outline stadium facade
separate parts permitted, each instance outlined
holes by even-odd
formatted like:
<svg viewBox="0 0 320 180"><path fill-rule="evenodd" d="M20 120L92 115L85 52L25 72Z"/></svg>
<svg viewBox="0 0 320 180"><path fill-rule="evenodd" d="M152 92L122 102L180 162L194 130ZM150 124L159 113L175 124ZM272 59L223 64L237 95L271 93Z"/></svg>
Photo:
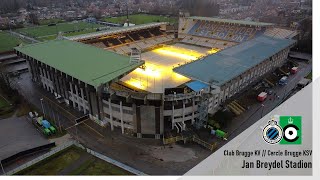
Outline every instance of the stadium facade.
<svg viewBox="0 0 320 180"><path fill-rule="evenodd" d="M275 24L200 17L187 17L182 14L179 20L179 27L178 32L174 32L168 23L154 23L101 32L98 32L30 45L15 48L16 53L28 61L33 81L59 98L64 99L66 104L84 113L101 126L108 126L112 129L119 128L125 133L133 133L137 138L146 137L159 139L163 134L174 129L180 132L192 125L200 127L206 123L208 114L216 112L225 101L239 93L246 87L260 79L263 75L279 67L286 61L290 48L294 46L297 32L276 27Z"/></svg>

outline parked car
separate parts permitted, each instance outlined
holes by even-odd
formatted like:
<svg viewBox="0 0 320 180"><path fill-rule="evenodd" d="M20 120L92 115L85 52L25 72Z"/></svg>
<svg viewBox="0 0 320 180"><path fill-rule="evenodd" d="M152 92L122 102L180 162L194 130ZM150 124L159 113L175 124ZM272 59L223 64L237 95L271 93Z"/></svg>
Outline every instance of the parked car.
<svg viewBox="0 0 320 180"><path fill-rule="evenodd" d="M265 92L267 92L268 95L272 95L274 93L272 89L266 89Z"/></svg>

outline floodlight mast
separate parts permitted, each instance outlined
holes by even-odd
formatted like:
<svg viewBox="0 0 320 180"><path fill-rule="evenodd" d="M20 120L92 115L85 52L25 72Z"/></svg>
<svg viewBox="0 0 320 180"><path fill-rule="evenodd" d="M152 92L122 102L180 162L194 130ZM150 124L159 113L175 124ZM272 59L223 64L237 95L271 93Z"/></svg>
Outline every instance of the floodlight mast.
<svg viewBox="0 0 320 180"><path fill-rule="evenodd" d="M126 13L127 17L126 24L127 22L127 27L129 27L129 18L128 5L128 0L127 0L126 7Z"/></svg>

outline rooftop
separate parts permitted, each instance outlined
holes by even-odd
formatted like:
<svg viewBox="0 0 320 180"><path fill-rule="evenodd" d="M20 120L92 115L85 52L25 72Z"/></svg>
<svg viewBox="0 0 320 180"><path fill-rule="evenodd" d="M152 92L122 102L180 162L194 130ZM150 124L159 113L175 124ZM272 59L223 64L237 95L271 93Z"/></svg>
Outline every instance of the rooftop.
<svg viewBox="0 0 320 180"><path fill-rule="evenodd" d="M275 24L269 23L260 22L248 21L239 20L225 19L209 17L202 17L196 16L192 16L187 18L198 20L211 21L216 22L220 22L234 24L248 25L253 26L272 26Z"/></svg>
<svg viewBox="0 0 320 180"><path fill-rule="evenodd" d="M56 69L82 81L95 87L98 87L101 83L106 83L126 73L130 72L144 63L145 62L137 63L130 63L130 58L126 56L121 55L108 51L101 49L88 45L77 42L66 40L54 40L50 41L18 47L15 48L16 50L33 58Z"/></svg>
<svg viewBox="0 0 320 180"><path fill-rule="evenodd" d="M256 65L275 54L281 50L291 45L295 42L294 40L284 39L277 39L262 35L254 39L250 40L238 45L231 47L214 54L207 56L202 59L181 66L174 69L174 71L189 78L210 84L214 84L220 86L224 84L234 78L238 76L252 67Z"/></svg>
<svg viewBox="0 0 320 180"><path fill-rule="evenodd" d="M187 86L193 90L193 91L198 92L202 90L203 89L208 87L208 85L203 83L199 81L191 81L193 82L186 83L186 87Z"/></svg>

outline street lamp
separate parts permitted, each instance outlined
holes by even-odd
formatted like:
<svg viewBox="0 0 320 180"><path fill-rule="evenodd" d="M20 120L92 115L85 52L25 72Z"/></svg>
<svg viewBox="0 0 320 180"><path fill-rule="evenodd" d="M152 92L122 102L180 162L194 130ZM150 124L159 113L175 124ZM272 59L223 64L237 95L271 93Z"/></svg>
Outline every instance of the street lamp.
<svg viewBox="0 0 320 180"><path fill-rule="evenodd" d="M261 113L261 117L262 119L264 108L264 106L266 105L262 104L261 105L262 110Z"/></svg>
<svg viewBox="0 0 320 180"><path fill-rule="evenodd" d="M44 115L45 118L45 113L43 103L43 98L40 99L43 115Z"/></svg>

